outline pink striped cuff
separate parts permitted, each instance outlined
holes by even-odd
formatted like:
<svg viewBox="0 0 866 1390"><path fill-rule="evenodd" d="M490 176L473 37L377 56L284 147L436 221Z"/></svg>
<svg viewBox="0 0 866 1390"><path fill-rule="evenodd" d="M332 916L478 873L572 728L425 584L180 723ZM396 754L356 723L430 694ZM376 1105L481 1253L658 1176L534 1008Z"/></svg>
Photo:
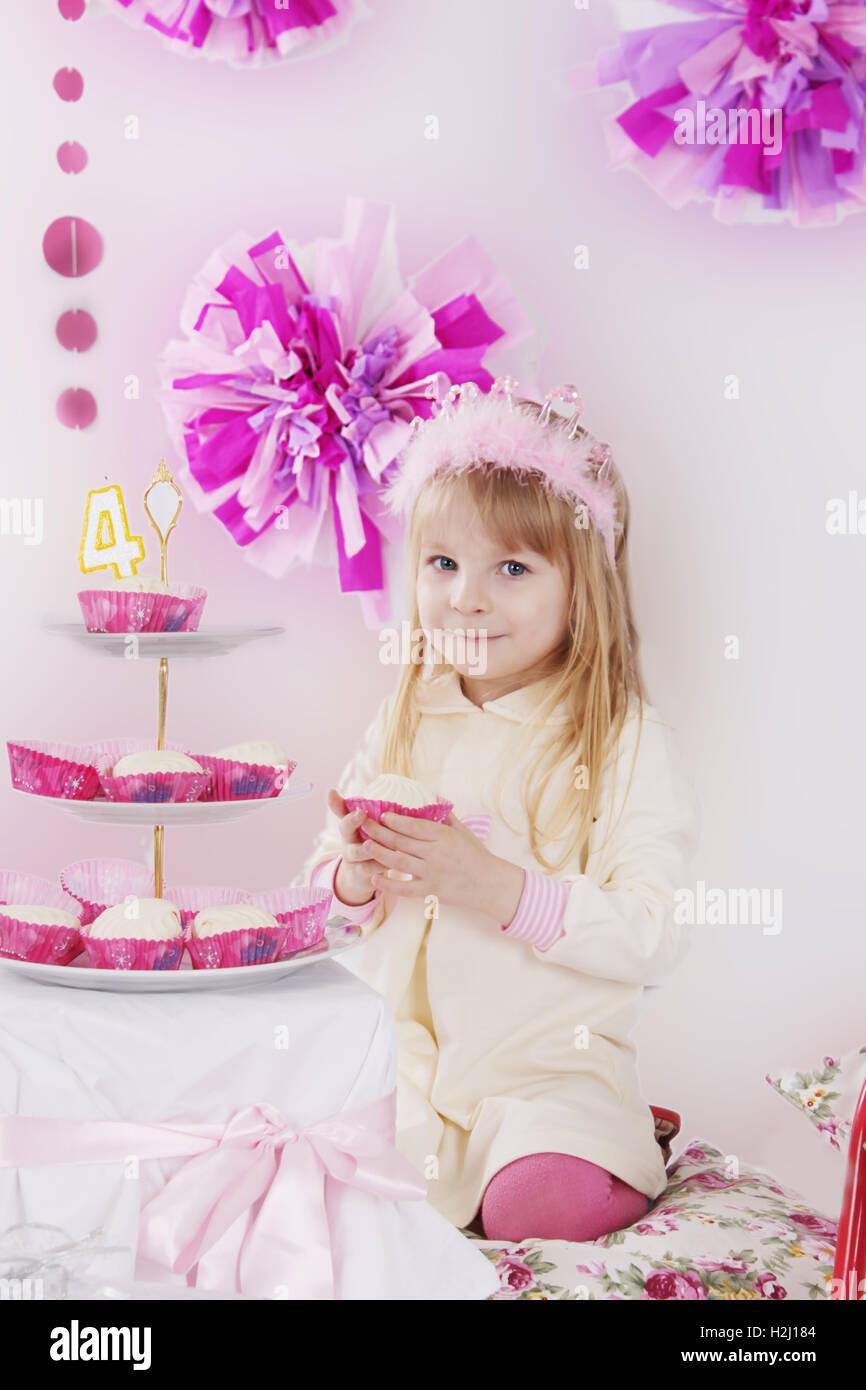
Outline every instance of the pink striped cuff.
<svg viewBox="0 0 866 1390"><path fill-rule="evenodd" d="M479 813L473 815L469 815L462 818L463 825L470 830L486 845L490 834L492 818L489 814Z"/></svg>
<svg viewBox="0 0 866 1390"><path fill-rule="evenodd" d="M382 890L378 891L370 902L358 905L350 905L342 902L337 896L334 889L334 880L342 856L338 856L317 865L311 872L310 886L327 887L332 893L331 911L336 914L358 925L363 925L373 914L382 895Z"/></svg>
<svg viewBox="0 0 866 1390"><path fill-rule="evenodd" d="M536 870L524 869L525 877L523 891L514 917L508 925L500 928L504 934L526 940L541 951L547 950L565 933L562 922L570 890L569 885L552 876Z"/></svg>

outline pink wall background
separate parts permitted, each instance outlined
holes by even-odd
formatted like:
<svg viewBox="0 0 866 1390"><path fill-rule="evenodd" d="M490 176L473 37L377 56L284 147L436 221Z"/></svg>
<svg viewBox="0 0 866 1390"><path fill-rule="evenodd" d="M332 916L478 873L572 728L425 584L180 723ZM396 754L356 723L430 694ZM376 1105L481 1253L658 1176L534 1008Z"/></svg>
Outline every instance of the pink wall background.
<svg viewBox="0 0 866 1390"><path fill-rule="evenodd" d="M256 73L181 59L106 14L64 24L51 5L10 7L0 57L6 101L4 279L2 496L44 498L43 545L0 535L3 630L2 738L83 739L155 732L156 666L94 656L42 630L43 620L77 618L78 547L87 490L115 480L124 488L133 530L150 537L140 498L161 455L175 463L156 398L155 356L173 335L187 281L219 243L238 229L305 240L339 233L347 192L396 203L403 271L411 273L467 234L475 235L505 273L537 328L537 368L543 388L573 379L583 391L590 427L613 445L632 498L634 592L649 698L675 726L703 807L702 843L692 874L712 887L783 889L783 931L695 926L691 955L665 988L648 993L637 1040L646 1097L683 1113L683 1138L701 1136L745 1162L763 1164L834 1214L841 1196L842 1162L764 1082L764 1074L863 1043L863 647L859 637L864 537L826 534L826 501L862 488L863 216L826 231L720 226L705 207L673 212L637 177L609 171L601 120L621 106L619 93L572 94L563 73L615 39L614 15L604 3L582 12L567 0L444 0L436 6L369 0L370 15L335 52ZM378 662L378 640L329 569L298 570L276 583L243 562L222 528L187 504L170 550L172 574L207 586L206 623L281 622L288 635L225 658L172 664L167 735L208 745L262 736L283 741L317 791L292 807L235 825L167 832L168 877L274 887L295 875L323 821L325 797L396 673ZM1 865L54 877L65 863L99 854L145 859L146 839L136 830L88 827L37 799L15 796L5 774L0 785ZM63 281L44 264L40 242L48 222L67 212L93 220L106 241L103 266L80 282ZM97 346L78 359L55 343L54 321L69 306L89 308L100 325ZM95 426L77 435L55 421L54 400L70 384L93 390L101 413ZM78 105L60 103L50 85L55 69L79 66L86 88ZM59 171L54 152L63 139L81 140L91 160L75 178ZM575 245L589 246L589 269L574 269ZM723 398L727 375L739 377L740 400ZM729 633L742 643L738 662L723 656ZM439 141L424 139L425 117L440 119ZM140 139L124 139L126 117L139 118ZM142 383L137 401L123 395L131 373Z"/></svg>

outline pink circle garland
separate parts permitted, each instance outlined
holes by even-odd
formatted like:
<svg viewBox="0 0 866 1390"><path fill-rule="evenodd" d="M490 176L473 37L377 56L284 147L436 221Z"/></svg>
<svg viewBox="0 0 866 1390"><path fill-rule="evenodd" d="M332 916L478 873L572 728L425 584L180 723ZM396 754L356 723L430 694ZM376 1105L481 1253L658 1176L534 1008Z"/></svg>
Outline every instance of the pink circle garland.
<svg viewBox="0 0 866 1390"><path fill-rule="evenodd" d="M353 20L368 13L358 0L291 0L283 5L270 0L106 0L112 11L140 30L161 35L167 47L186 56L201 54L212 60L222 60L236 67L258 67L323 49L344 39Z"/></svg>
<svg viewBox="0 0 866 1390"><path fill-rule="evenodd" d="M81 144L75 141L67 141L59 146L57 152L57 161L59 166L64 172L74 174L80 173L86 166L88 162L87 152Z"/></svg>
<svg viewBox="0 0 866 1390"><path fill-rule="evenodd" d="M341 238L323 238L303 248L287 242L276 231L254 245L240 233L213 254L187 290L181 320L185 338L169 342L160 357L161 398L171 436L181 460L182 487L198 509L213 513L249 562L277 578L299 563L333 563L335 552L342 592L359 592L366 622L387 621L381 541L401 538L402 522L386 512L378 492L390 481L416 415L428 418L433 412L432 390L442 397L453 382L474 381L486 391L494 381L485 361L529 336L533 331L502 275L470 236L406 283L401 273L393 227L394 208L350 197Z"/></svg>
<svg viewBox="0 0 866 1390"><path fill-rule="evenodd" d="M83 218L72 216L62 216L50 224L43 237L43 253L48 264L59 274L72 278L84 276L92 271L100 264L103 254L103 241L97 229Z"/></svg>
<svg viewBox="0 0 866 1390"><path fill-rule="evenodd" d="M68 351L84 352L92 347L97 337L97 328L96 321L90 313L81 309L72 309L63 313L57 321L55 332L58 342Z"/></svg>
<svg viewBox="0 0 866 1390"><path fill-rule="evenodd" d="M89 390L82 388L69 388L59 395L56 405L56 414L61 423L69 428L84 429L93 423L97 416L97 405L94 397Z"/></svg>
<svg viewBox="0 0 866 1390"><path fill-rule="evenodd" d="M61 68L55 74L53 80L54 90L61 100L72 102L78 101L82 97L84 86L82 75L76 68Z"/></svg>
<svg viewBox="0 0 866 1390"><path fill-rule="evenodd" d="M102 261L103 243L100 234L92 224L79 217L63 216L51 223L43 235L43 253L48 264L55 272L69 278L78 278L93 271ZM93 394L85 388L73 387L62 392L56 401L55 412L58 419L66 428L87 429L97 417L97 405ZM87 351L97 337L96 321L85 310L70 310L61 315L56 324L55 332L58 342L69 351ZM66 68L55 72L53 84L56 94L64 101L79 101L84 89L83 79L78 69ZM66 141L59 146L56 155L58 165L66 173L77 174L84 170L88 161L87 152L78 141ZM78 21L85 12L85 0L58 0L58 11L63 20Z"/></svg>

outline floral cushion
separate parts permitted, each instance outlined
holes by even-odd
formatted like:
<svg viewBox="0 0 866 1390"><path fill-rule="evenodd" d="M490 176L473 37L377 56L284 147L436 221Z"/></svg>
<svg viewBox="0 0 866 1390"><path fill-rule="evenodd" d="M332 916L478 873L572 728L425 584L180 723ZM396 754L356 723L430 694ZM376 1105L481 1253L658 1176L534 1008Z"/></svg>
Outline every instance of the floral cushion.
<svg viewBox="0 0 866 1390"><path fill-rule="evenodd" d="M764 1171L742 1165L737 1173L735 1160L700 1138L693 1139L668 1168L669 1184L647 1215L630 1227L585 1243L533 1238L502 1244L463 1230L495 1265L500 1275L501 1289L490 1298L531 1300L814 1299L830 1298L838 1223L811 1209L795 1191L781 1187Z"/></svg>
<svg viewBox="0 0 866 1390"><path fill-rule="evenodd" d="M790 1070L775 1078L767 1074L766 1081L782 1096L807 1115L824 1140L847 1159L848 1147L857 1100L866 1078L866 1045L847 1053L839 1061L830 1056L808 1069Z"/></svg>

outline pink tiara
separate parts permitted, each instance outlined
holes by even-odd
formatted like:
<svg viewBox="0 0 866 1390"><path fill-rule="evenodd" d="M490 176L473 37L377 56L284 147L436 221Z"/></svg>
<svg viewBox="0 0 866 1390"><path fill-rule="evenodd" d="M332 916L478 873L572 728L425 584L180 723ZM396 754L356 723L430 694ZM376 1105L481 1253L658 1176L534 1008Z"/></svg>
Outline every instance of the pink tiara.
<svg viewBox="0 0 866 1390"><path fill-rule="evenodd" d="M451 386L438 412L427 421L414 417L411 436L400 457L399 470L381 491L384 503L391 512L406 514L426 480L442 471L460 473L487 463L516 472L534 471L542 474L553 491L575 506L575 526L585 530L591 522L603 536L611 564L615 567L616 504L611 450L579 424L584 407L577 389L567 384L547 394L540 415L514 402L518 381L508 376L496 379L486 395L473 381ZM564 426L550 420L552 405L557 398L574 407ZM428 398L439 404L437 383L427 389Z"/></svg>

